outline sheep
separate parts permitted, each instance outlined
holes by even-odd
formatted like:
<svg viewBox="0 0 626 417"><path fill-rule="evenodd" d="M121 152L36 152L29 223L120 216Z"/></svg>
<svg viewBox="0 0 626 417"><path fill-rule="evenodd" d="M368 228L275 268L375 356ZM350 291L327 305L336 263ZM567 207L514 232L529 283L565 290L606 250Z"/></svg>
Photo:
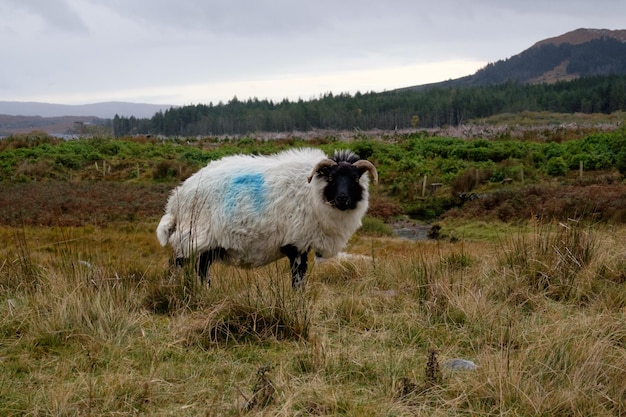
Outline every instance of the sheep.
<svg viewBox="0 0 626 417"><path fill-rule="evenodd" d="M157 237L162 246L171 245L176 257L176 264L181 267L192 259L197 259L196 270L201 281L210 286L209 266L216 261L248 268L263 266L284 257L289 258L293 289L299 289L304 282L309 251L314 251L317 257L331 258L346 246L348 240L361 225L361 221L368 208L369 174L377 184L379 176L374 165L348 150L336 151L331 159L322 150L311 148L298 148L267 156L234 155L211 162L187 179L170 193L164 214L156 230Z"/></svg>

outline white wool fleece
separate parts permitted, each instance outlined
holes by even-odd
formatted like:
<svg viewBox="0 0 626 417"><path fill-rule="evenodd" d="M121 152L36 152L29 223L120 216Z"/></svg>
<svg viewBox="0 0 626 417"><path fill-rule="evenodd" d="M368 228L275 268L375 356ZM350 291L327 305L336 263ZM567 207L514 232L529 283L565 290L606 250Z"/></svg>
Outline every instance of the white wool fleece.
<svg viewBox="0 0 626 417"><path fill-rule="evenodd" d="M323 257L332 257L345 247L349 238L361 225L361 220L368 208L368 175L363 173L359 181L363 189L362 199L354 210L341 211L326 203L322 194L327 180L314 175L310 183L306 180L317 163L328 156L319 149L304 148L284 151L270 156L235 155L211 162L184 182L172 192L166 207L166 211L157 229L157 236L162 245L171 244L178 257L185 257L211 249L222 248L226 251L225 262L250 267L262 266L283 257L280 248L287 245L293 245L303 252L313 250Z"/></svg>

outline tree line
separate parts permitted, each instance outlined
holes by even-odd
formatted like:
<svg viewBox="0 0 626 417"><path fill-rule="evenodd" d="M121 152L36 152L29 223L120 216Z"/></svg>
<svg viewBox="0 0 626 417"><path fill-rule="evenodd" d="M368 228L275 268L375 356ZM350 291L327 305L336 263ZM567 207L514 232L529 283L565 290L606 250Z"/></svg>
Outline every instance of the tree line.
<svg viewBox="0 0 626 417"><path fill-rule="evenodd" d="M118 137L135 134L147 134L175 136L246 134L254 132L307 131L315 129L346 130L362 130L379 129L388 130L419 127L423 128L460 125L474 119L487 117L502 113L515 113L523 111L545 111L565 113L610 113L620 110L626 110L626 75L611 75L586 77L566 82L530 85L512 81L490 86L450 87L434 87L427 89L394 91L379 93L334 94L327 93L315 99L292 101L285 99L279 102L254 98L242 101L235 97L227 103L189 105L156 113L152 118L122 117L116 114L113 120L114 135Z"/></svg>

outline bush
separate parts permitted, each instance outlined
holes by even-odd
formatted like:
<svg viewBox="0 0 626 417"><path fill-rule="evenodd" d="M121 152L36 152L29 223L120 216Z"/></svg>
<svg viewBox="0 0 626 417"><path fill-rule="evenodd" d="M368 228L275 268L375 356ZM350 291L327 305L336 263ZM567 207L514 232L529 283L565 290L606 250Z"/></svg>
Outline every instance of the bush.
<svg viewBox="0 0 626 417"><path fill-rule="evenodd" d="M373 155L374 151L375 144L370 140L362 140L353 144L352 145L352 149L355 153L359 155L361 159L368 159Z"/></svg>
<svg viewBox="0 0 626 417"><path fill-rule="evenodd" d="M546 165L546 173L551 176L563 176L567 175L568 171L568 165L562 157L558 156L559 157L554 157L550 159Z"/></svg>
<svg viewBox="0 0 626 417"><path fill-rule="evenodd" d="M403 214L404 211L401 205L394 199L378 193L372 193L370 196L368 212L369 216L380 219L388 219Z"/></svg>
<svg viewBox="0 0 626 417"><path fill-rule="evenodd" d="M152 173L152 177L154 180L161 181L174 180L174 179L182 181L192 175L194 168L188 165L186 165L174 160L161 160L155 167Z"/></svg>
<svg viewBox="0 0 626 417"><path fill-rule="evenodd" d="M407 214L413 218L424 220L430 220L441 215L446 211L459 205L459 201L452 197L444 197L440 198L430 198L422 200L418 200L406 208Z"/></svg>
<svg viewBox="0 0 626 417"><path fill-rule="evenodd" d="M477 186L483 183L489 179L493 178L493 171L489 168L484 168L480 169L474 168L468 168L462 172L453 180L451 185L453 194L472 191Z"/></svg>
<svg viewBox="0 0 626 417"><path fill-rule="evenodd" d="M66 168L71 169L78 169L83 165L83 161L80 155L69 153L64 153L56 156L55 159L55 163L59 164Z"/></svg>
<svg viewBox="0 0 626 417"><path fill-rule="evenodd" d="M363 218L361 232L369 235L376 236L391 236L393 233L392 228L381 220L373 217L367 216Z"/></svg>

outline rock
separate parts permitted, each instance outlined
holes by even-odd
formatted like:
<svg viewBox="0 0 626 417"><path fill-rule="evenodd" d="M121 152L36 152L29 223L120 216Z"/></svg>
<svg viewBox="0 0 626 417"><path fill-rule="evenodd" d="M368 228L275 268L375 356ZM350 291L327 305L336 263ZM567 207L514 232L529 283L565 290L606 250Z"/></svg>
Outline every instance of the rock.
<svg viewBox="0 0 626 417"><path fill-rule="evenodd" d="M479 367L472 361L458 358L454 358L449 360L444 363L444 366L452 370L474 370Z"/></svg>

